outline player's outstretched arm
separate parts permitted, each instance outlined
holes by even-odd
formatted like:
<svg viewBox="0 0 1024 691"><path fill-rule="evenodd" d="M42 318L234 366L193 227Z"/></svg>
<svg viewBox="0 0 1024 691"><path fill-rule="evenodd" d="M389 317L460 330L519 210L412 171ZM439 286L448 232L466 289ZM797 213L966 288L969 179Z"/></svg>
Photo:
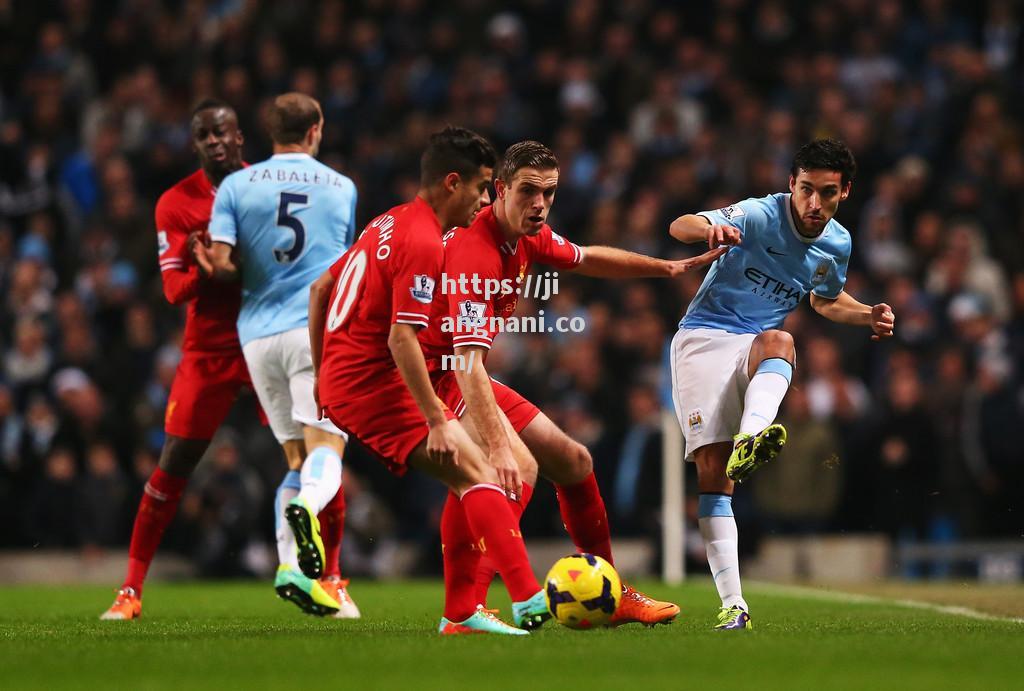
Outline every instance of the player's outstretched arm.
<svg viewBox="0 0 1024 691"><path fill-rule="evenodd" d="M858 326L868 326L873 330L872 340L878 341L893 336L895 317L891 307L884 303L870 306L860 302L843 290L835 299L825 298L812 293L810 298L812 307L821 315L834 322Z"/></svg>
<svg viewBox="0 0 1024 691"><path fill-rule="evenodd" d="M500 418L490 379L484 365L485 348L478 346L455 346L455 362L468 364L453 370L468 411L485 445L489 463L497 470L499 483L510 496L517 497L522 495L522 482L516 460L512 453L507 431Z"/></svg>
<svg viewBox="0 0 1024 691"><path fill-rule="evenodd" d="M673 238L687 244L693 244L706 241L711 250L721 246L732 246L740 244L742 237L741 231L733 226L713 223L707 218L701 215L693 214L687 214L676 219L670 226L669 232Z"/></svg>
<svg viewBox="0 0 1024 691"><path fill-rule="evenodd" d="M330 271L326 271L311 285L308 312L308 324L312 361L314 372L314 397L317 407L318 413L322 418L322 410L319 397L319 371L322 360L324 330L328 305L335 280Z"/></svg>
<svg viewBox="0 0 1024 691"><path fill-rule="evenodd" d="M697 257L680 260L665 260L606 246L590 246L583 248L583 261L573 270L583 275L602 278L644 278L673 277L692 269L702 267L712 262L727 251L728 247L720 247L705 253Z"/></svg>
<svg viewBox="0 0 1024 691"><path fill-rule="evenodd" d="M395 323L391 325L388 341L388 347L404 382L427 421L430 431L427 442L427 454L433 462L458 464L458 452L454 435L448 428L447 421L442 404L431 386L423 353L416 334L416 328L409 324Z"/></svg>

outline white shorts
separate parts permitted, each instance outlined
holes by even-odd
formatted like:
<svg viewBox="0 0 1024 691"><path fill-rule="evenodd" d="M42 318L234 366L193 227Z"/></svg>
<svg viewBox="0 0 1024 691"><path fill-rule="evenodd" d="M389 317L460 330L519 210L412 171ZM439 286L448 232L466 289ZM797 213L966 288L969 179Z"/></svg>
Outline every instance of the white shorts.
<svg viewBox="0 0 1024 691"><path fill-rule="evenodd" d="M674 407L684 436L687 460L692 460L693 452L700 447L717 442L731 442L738 431L743 411L744 398L749 382L747 371L750 348L757 334L736 334L710 329L680 329L671 341L670 358Z"/></svg>
<svg viewBox="0 0 1024 691"><path fill-rule="evenodd" d="M339 429L327 418L319 419L313 395L314 378L308 332L305 327L292 330L251 341L243 346L243 352L256 394L269 420L270 426L278 442L303 439L303 426L308 426L341 436L347 440L347 435Z"/></svg>

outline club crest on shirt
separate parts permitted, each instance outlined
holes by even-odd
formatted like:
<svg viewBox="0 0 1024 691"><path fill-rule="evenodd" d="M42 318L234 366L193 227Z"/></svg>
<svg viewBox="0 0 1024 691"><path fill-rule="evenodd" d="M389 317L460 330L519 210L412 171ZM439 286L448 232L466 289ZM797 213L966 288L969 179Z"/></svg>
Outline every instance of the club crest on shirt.
<svg viewBox="0 0 1024 691"><path fill-rule="evenodd" d="M431 303L435 285L435 280L429 276L425 275L414 275L413 280L413 285L410 289L412 297L419 302L426 304Z"/></svg>
<svg viewBox="0 0 1024 691"><path fill-rule="evenodd" d="M688 416L687 423L689 428L692 433L698 433L704 430L704 423L702 410L698 408L691 411Z"/></svg>
<svg viewBox="0 0 1024 691"><path fill-rule="evenodd" d="M829 259L824 259L819 262L811 279L812 284L817 285L825 281L829 272L830 264Z"/></svg>
<svg viewBox="0 0 1024 691"><path fill-rule="evenodd" d="M164 230L159 230L157 234L158 236L158 253L161 255L168 251L170 249L170 245L167 236L167 232Z"/></svg>
<svg viewBox="0 0 1024 691"><path fill-rule="evenodd" d="M734 204L727 207L717 210L726 220L732 220L746 214L738 204Z"/></svg>

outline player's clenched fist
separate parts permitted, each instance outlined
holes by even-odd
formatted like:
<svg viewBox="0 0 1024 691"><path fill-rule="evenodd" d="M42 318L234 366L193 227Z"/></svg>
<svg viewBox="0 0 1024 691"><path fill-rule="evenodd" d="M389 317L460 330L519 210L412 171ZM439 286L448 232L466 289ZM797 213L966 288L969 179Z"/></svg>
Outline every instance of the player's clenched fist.
<svg viewBox="0 0 1024 691"><path fill-rule="evenodd" d="M740 244L741 240L741 233L739 229L730 225L718 224L711 224L706 231L706 239L710 250L723 246L731 247Z"/></svg>
<svg viewBox="0 0 1024 691"><path fill-rule="evenodd" d="M873 331L872 340L876 341L893 336L895 317L891 307L883 302L872 307L871 320L871 327Z"/></svg>
<svg viewBox="0 0 1024 691"><path fill-rule="evenodd" d="M430 428L427 439L427 452L430 459L436 463L458 465L458 450L455 435L447 423L441 423Z"/></svg>

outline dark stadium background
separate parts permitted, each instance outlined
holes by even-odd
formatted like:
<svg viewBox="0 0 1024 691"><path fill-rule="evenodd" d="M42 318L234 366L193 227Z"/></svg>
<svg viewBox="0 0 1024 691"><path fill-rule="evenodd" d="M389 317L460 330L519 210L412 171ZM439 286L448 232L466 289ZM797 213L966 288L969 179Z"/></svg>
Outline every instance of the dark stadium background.
<svg viewBox="0 0 1024 691"><path fill-rule="evenodd" d="M183 314L162 300L152 210L159 193L196 168L186 125L191 104L215 95L236 107L246 137L245 158L254 162L270 154L259 113L270 97L291 89L317 96L327 117L321 159L357 181L359 224L415 193L419 152L428 134L448 122L475 128L502 148L525 137L549 143L561 159L561 182L551 224L579 244L609 244L663 257L697 251L672 242L666 228L675 216L785 189L792 151L810 137L835 136L849 143L861 170L838 219L854 232L848 290L866 303L888 301L897 315L896 339L872 345L866 331L833 326L804 307L788 321L800 353L795 384L783 407L792 442L781 460L736 493L744 550L756 551L759 536L876 532L902 545L1021 538L1024 533L1024 385L1024 139L1022 135L1024 8L1012 1L693 2L523 0L496 6L481 0L339 2L0 0L0 548L75 550L122 559L141 488L160 450L164 404L177 360ZM700 280L603 282L562 276L561 292L544 305L524 303L523 314L583 315L588 326L582 335L503 336L488 363L498 377L522 391L592 451L616 535L657 541L660 530L660 387L662 349ZM239 575L251 569L250 546L272 540L272 493L285 466L270 434L257 426L251 400L243 400L194 481L160 553L183 553L207 575ZM346 456L349 520L343 563L348 572L369 573L396 540L419 545L419 572L439 570L436 522L444 492L420 477L399 484L362 454ZM525 518L528 538L562 533L552 491L543 485ZM894 565L897 576L973 574L973 563Z"/></svg>

